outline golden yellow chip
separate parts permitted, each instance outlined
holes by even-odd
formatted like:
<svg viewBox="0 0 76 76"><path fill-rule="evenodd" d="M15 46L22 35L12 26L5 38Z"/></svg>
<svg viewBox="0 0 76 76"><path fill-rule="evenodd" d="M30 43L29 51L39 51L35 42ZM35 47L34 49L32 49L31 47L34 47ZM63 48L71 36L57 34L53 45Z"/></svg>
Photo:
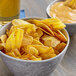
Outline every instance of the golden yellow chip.
<svg viewBox="0 0 76 76"><path fill-rule="evenodd" d="M43 60L46 59L52 58L56 56L56 54L52 54L46 53L47 54L43 54L39 55L41 56Z"/></svg>
<svg viewBox="0 0 76 76"><path fill-rule="evenodd" d="M35 39L34 38L32 44L35 45L43 45L39 40Z"/></svg>
<svg viewBox="0 0 76 76"><path fill-rule="evenodd" d="M46 25L42 23L40 23L36 26L43 28L42 29L46 31L54 36L54 34L52 30Z"/></svg>
<svg viewBox="0 0 76 76"><path fill-rule="evenodd" d="M30 60L36 59L36 57L35 56L31 54L27 54L26 57Z"/></svg>
<svg viewBox="0 0 76 76"><path fill-rule="evenodd" d="M66 43L63 42L59 44L55 47L55 51L56 50L59 52L63 51L64 47L65 49Z"/></svg>
<svg viewBox="0 0 76 76"><path fill-rule="evenodd" d="M50 49L47 53L40 54L40 55L44 61L44 59L47 59L51 58L57 55L54 53L54 50L51 46Z"/></svg>
<svg viewBox="0 0 76 76"><path fill-rule="evenodd" d="M32 44L33 40L33 37L25 34L22 41L22 46L28 45Z"/></svg>
<svg viewBox="0 0 76 76"><path fill-rule="evenodd" d="M13 51L9 51L11 52L5 53L8 55L16 58L16 56Z"/></svg>
<svg viewBox="0 0 76 76"><path fill-rule="evenodd" d="M49 47L52 46L50 47L55 47L61 42L59 40L54 37L48 36L46 37L42 37L43 43L44 45Z"/></svg>
<svg viewBox="0 0 76 76"><path fill-rule="evenodd" d="M44 38L49 37L49 35L44 33L44 34L41 38L41 39Z"/></svg>
<svg viewBox="0 0 76 76"><path fill-rule="evenodd" d="M8 37L9 37L12 32L14 32L15 29L12 25L9 31L7 28L6 33Z"/></svg>
<svg viewBox="0 0 76 76"><path fill-rule="evenodd" d="M41 58L36 58L32 60L36 61L41 61L43 59Z"/></svg>
<svg viewBox="0 0 76 76"><path fill-rule="evenodd" d="M30 35L32 33L36 32L36 28L34 24L30 24L32 25L29 25L25 28L24 29L25 32L23 33L28 34Z"/></svg>
<svg viewBox="0 0 76 76"><path fill-rule="evenodd" d="M12 50L17 57L21 57L21 55L18 49L14 49Z"/></svg>
<svg viewBox="0 0 76 76"><path fill-rule="evenodd" d="M65 5L71 7L72 9L76 9L76 0L66 0L64 3Z"/></svg>
<svg viewBox="0 0 76 76"><path fill-rule="evenodd" d="M43 59L40 57L37 58L37 57L31 54L27 54L27 55L29 59L29 60L40 61Z"/></svg>
<svg viewBox="0 0 76 76"><path fill-rule="evenodd" d="M11 34L7 40L6 41L6 48L9 52L12 48L13 49L17 48L20 49L23 37L24 30L23 32L23 30L18 28L19 29L17 29L13 32Z"/></svg>
<svg viewBox="0 0 76 76"><path fill-rule="evenodd" d="M22 42L24 31L24 30L18 28L17 30L16 28L15 35L15 44L16 48L20 49Z"/></svg>
<svg viewBox="0 0 76 76"><path fill-rule="evenodd" d="M50 54L54 54L54 49L51 47L48 48L50 49L48 53Z"/></svg>
<svg viewBox="0 0 76 76"><path fill-rule="evenodd" d="M53 35L51 34L45 30L39 27L39 29L43 31L45 33L51 36Z"/></svg>
<svg viewBox="0 0 76 76"><path fill-rule="evenodd" d="M26 52L33 55L39 55L39 54L38 50L34 47L30 45L28 45L26 49Z"/></svg>
<svg viewBox="0 0 76 76"><path fill-rule="evenodd" d="M37 38L38 37L38 33L36 32L30 34L33 38Z"/></svg>
<svg viewBox="0 0 76 76"><path fill-rule="evenodd" d="M27 20L27 22L31 23L36 25L42 21L35 19L29 19L31 20Z"/></svg>
<svg viewBox="0 0 76 76"><path fill-rule="evenodd" d="M38 33L36 32L30 34L33 38L34 39L39 40L40 38Z"/></svg>
<svg viewBox="0 0 76 76"><path fill-rule="evenodd" d="M31 45L34 47L38 50L40 54L46 53L49 52L50 48L46 46L40 45Z"/></svg>
<svg viewBox="0 0 76 76"><path fill-rule="evenodd" d="M36 30L36 28L34 24L31 24L26 21L18 19L14 19L12 22L12 23L14 26L14 28L20 28L24 29L26 34L28 34L32 32L35 32Z"/></svg>
<svg viewBox="0 0 76 76"><path fill-rule="evenodd" d="M26 21L19 19L14 19L12 22L12 24L16 27L20 28L24 28L28 26L27 25L31 24Z"/></svg>
<svg viewBox="0 0 76 76"><path fill-rule="evenodd" d="M49 18L41 21L50 27L50 28L55 30L56 28L56 30L65 28L67 26L61 22L58 18Z"/></svg>
<svg viewBox="0 0 76 76"><path fill-rule="evenodd" d="M15 32L13 32L6 41L6 47L5 45L6 49L6 50L10 51L10 50L15 48L15 36L14 38Z"/></svg>
<svg viewBox="0 0 76 76"><path fill-rule="evenodd" d="M28 55L24 53L25 54L21 55L20 59L27 60L29 60L29 56Z"/></svg>
<svg viewBox="0 0 76 76"><path fill-rule="evenodd" d="M0 38L1 42L4 43L5 43L7 39L7 35L2 35Z"/></svg>
<svg viewBox="0 0 76 76"><path fill-rule="evenodd" d="M39 28L35 31L38 33L38 37L40 38L43 34L42 30Z"/></svg>
<svg viewBox="0 0 76 76"><path fill-rule="evenodd" d="M54 52L57 56L59 53L60 52L54 49Z"/></svg>
<svg viewBox="0 0 76 76"><path fill-rule="evenodd" d="M65 36L60 30L57 30L57 32L54 32L55 36L56 37L60 40L64 42L67 42L67 38Z"/></svg>
<svg viewBox="0 0 76 76"><path fill-rule="evenodd" d="M54 36L54 34L52 30L45 24L43 23L39 20L32 19L31 21L28 21L34 24L38 27L39 27L48 32Z"/></svg>

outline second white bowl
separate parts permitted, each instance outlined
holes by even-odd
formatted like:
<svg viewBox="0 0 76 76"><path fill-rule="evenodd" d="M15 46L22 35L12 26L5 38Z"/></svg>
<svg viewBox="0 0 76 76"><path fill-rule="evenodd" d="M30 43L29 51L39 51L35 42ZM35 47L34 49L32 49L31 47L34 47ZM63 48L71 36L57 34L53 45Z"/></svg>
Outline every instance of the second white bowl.
<svg viewBox="0 0 76 76"><path fill-rule="evenodd" d="M68 27L66 27L67 30L71 36L75 34L76 34L76 23L68 23L64 24ZM52 1L48 6L47 5L46 12L49 18L51 18L50 14L50 10L52 5L57 2L64 1L66 0L56 0ZM65 11L65 10L64 9L64 11Z"/></svg>

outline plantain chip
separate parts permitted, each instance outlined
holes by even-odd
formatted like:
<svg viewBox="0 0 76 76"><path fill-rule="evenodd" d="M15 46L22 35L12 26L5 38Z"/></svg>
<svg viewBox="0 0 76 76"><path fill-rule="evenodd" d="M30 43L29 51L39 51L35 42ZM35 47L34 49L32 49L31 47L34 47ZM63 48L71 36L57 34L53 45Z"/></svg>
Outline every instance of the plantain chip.
<svg viewBox="0 0 76 76"><path fill-rule="evenodd" d="M43 45L39 40L35 39L34 38L32 44L35 45Z"/></svg>
<svg viewBox="0 0 76 76"><path fill-rule="evenodd" d="M33 55L39 55L39 54L38 50L34 47L30 45L28 45L26 49L27 51L26 52Z"/></svg>
<svg viewBox="0 0 76 76"><path fill-rule="evenodd" d="M39 55L41 56L43 60L46 59L52 58L56 56L56 54L55 54L45 53L47 54L43 54Z"/></svg>
<svg viewBox="0 0 76 76"><path fill-rule="evenodd" d="M6 41L6 47L5 45L6 50L10 51L10 50L15 48L15 36L14 38L15 32L14 32L12 33L11 34L9 37Z"/></svg>
<svg viewBox="0 0 76 76"><path fill-rule="evenodd" d="M4 43L5 43L7 39L7 35L5 34L4 36L3 34L0 38L1 42Z"/></svg>
<svg viewBox="0 0 76 76"><path fill-rule="evenodd" d="M38 27L36 31L38 34L39 39L43 34L43 31L39 28Z"/></svg>
<svg viewBox="0 0 76 76"><path fill-rule="evenodd" d="M12 50L16 56L17 57L21 57L21 55L18 49L16 48Z"/></svg>
<svg viewBox="0 0 76 76"><path fill-rule="evenodd" d="M51 34L45 30L39 27L40 31L41 30L48 35L52 36L52 34Z"/></svg>
<svg viewBox="0 0 76 76"><path fill-rule="evenodd" d="M7 40L6 41L6 48L9 52L12 48L13 49L17 48L20 49L22 41L24 31L23 30L18 28L19 29L17 29L13 32L11 34Z"/></svg>
<svg viewBox="0 0 76 76"><path fill-rule="evenodd" d="M8 52L5 54L16 58L16 56L13 51L9 51L11 52Z"/></svg>
<svg viewBox="0 0 76 76"><path fill-rule="evenodd" d="M20 49L22 42L24 31L24 30L17 28L15 32L15 44L16 48Z"/></svg>
<svg viewBox="0 0 76 76"><path fill-rule="evenodd" d="M26 21L19 19L14 19L12 22L12 23L14 26L15 27L20 28L24 28L30 25L32 25Z"/></svg>
<svg viewBox="0 0 76 76"><path fill-rule="evenodd" d="M28 45L32 44L33 41L33 37L28 35L24 34L22 41L22 46Z"/></svg>
<svg viewBox="0 0 76 76"><path fill-rule="evenodd" d="M37 58L33 59L33 61L41 61L43 59L41 58Z"/></svg>
<svg viewBox="0 0 76 76"><path fill-rule="evenodd" d="M53 30L57 30L62 29L66 27L66 25L61 22L58 18L50 18L42 20L43 23L47 25Z"/></svg>
<svg viewBox="0 0 76 76"><path fill-rule="evenodd" d="M65 48L66 44L67 43L61 42L63 43L58 44L54 49L58 51L59 53Z"/></svg>
<svg viewBox="0 0 76 76"><path fill-rule="evenodd" d="M55 36L56 37L60 40L64 42L67 42L67 38L65 36L60 30L57 30L57 32L54 32Z"/></svg>
<svg viewBox="0 0 76 76"><path fill-rule="evenodd" d="M49 52L50 48L46 46L40 45L31 45L34 47L38 50L40 54L46 53Z"/></svg>
<svg viewBox="0 0 76 76"><path fill-rule="evenodd" d="M45 46L51 47L55 47L61 42L59 40L54 37L48 36L46 37L42 37L43 43Z"/></svg>
<svg viewBox="0 0 76 76"><path fill-rule="evenodd" d="M54 34L52 30L45 24L40 21L40 20L33 19L30 21L29 19L29 23L30 22L34 24L38 27L39 27L48 32L54 36Z"/></svg>

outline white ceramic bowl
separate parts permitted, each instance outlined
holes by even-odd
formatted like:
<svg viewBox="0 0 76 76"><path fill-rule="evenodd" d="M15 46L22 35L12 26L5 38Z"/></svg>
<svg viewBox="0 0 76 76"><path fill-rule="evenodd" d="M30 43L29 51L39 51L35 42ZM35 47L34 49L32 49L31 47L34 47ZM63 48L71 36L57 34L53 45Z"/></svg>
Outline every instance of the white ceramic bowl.
<svg viewBox="0 0 76 76"><path fill-rule="evenodd" d="M14 58L7 55L0 51L0 57L1 57L3 61L12 73L16 76L47 76L54 71L54 70L61 61L63 58L67 50L69 43L70 39L69 41L69 36L66 30L64 29L61 31L64 33L68 40L67 43L66 47L64 49L60 54L53 58L45 60L39 61L24 60ZM6 29L9 29L11 27L11 23L10 23L8 24L7 24L0 29L0 36L5 33ZM31 18L25 18L27 19L23 19L26 20ZM38 18L33 18L36 19L40 19Z"/></svg>
<svg viewBox="0 0 76 76"><path fill-rule="evenodd" d="M76 34L76 23L65 23L65 24L67 27L66 28L70 35L72 35ZM66 1L64 0L55 0L53 1L48 5L46 9L46 14L47 12L48 17L52 17L50 15L50 10L52 5L57 2L62 1ZM65 11L64 9L63 11Z"/></svg>

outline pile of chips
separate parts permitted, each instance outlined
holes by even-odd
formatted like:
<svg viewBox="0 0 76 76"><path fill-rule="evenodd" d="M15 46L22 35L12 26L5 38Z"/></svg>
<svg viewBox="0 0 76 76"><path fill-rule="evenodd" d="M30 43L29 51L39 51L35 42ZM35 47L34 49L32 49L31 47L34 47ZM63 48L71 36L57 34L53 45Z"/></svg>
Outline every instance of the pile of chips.
<svg viewBox="0 0 76 76"><path fill-rule="evenodd" d="M20 59L27 60L31 60L38 61L47 59L52 58L59 54L65 47L67 42L67 38L65 36L60 30L66 27L59 19L55 18L51 18L47 19L40 20L36 19L29 19L25 21L20 19L15 19L12 21L12 25L9 31L8 29L7 29L5 34L0 37L0 50L4 53L10 56Z"/></svg>

